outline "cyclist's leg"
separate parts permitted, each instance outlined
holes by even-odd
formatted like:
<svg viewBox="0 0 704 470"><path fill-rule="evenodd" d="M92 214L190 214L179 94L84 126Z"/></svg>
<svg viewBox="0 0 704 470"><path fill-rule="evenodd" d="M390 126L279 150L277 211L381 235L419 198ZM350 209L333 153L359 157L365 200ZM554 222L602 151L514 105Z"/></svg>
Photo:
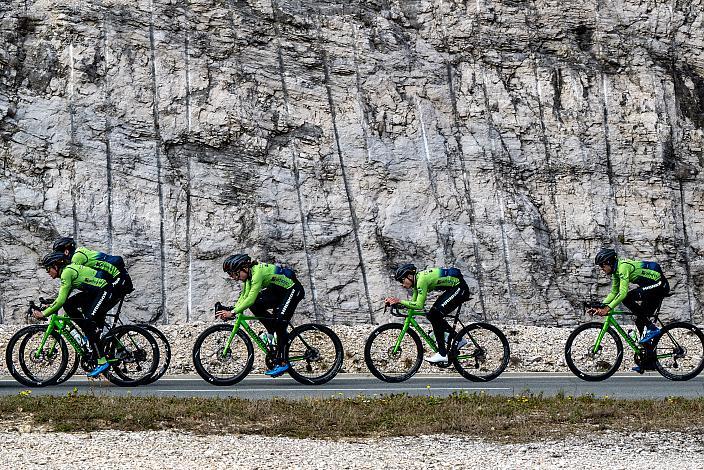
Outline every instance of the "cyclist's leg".
<svg viewBox="0 0 704 470"><path fill-rule="evenodd" d="M103 326L104 326L105 316L108 310L107 308L112 301L112 291L104 289L92 289L88 292L92 293L91 300L87 302L83 313L85 318L89 323L85 332L88 337L95 345L99 357L103 357L103 352L100 343L100 337Z"/></svg>
<svg viewBox="0 0 704 470"><path fill-rule="evenodd" d="M288 340L288 330L289 322L293 315L297 306L305 296L305 292L303 287L297 280L292 287L284 292L280 302L275 309L275 313L276 323L275 328L278 339L277 346L277 361L281 364L285 363L284 350Z"/></svg>
<svg viewBox="0 0 704 470"><path fill-rule="evenodd" d="M87 332L90 327L90 322L84 316L83 312L86 311L87 306L93 297L90 292L83 291L76 294L67 299L63 306L64 311L80 328L85 334L89 334Z"/></svg>
<svg viewBox="0 0 704 470"><path fill-rule="evenodd" d="M459 285L446 290L435 302L428 313L427 317L433 328L438 348L439 355L447 356L447 349L444 337L445 332L449 333L448 343L452 339L455 333L453 329L445 319L446 316L457 308L468 299L469 291L467 284L463 280Z"/></svg>
<svg viewBox="0 0 704 470"><path fill-rule="evenodd" d="M641 310L648 316L654 316L656 310L657 310L665 296L669 293L670 288L667 279L663 276L659 282L650 286L646 286L642 288L641 299Z"/></svg>
<svg viewBox="0 0 704 470"><path fill-rule="evenodd" d="M279 303L279 296L273 288L274 286L270 286L260 291L257 298L250 308L250 311L257 317L260 322L266 329L268 333L273 334L275 330L276 321L275 321L271 312Z"/></svg>
<svg viewBox="0 0 704 470"><path fill-rule="evenodd" d="M639 287L628 292L628 293L622 302L622 304L628 308L634 316L634 321L640 336L642 335L645 328L650 322L647 311L644 310L641 304L643 297L642 289Z"/></svg>
<svg viewBox="0 0 704 470"><path fill-rule="evenodd" d="M134 287L131 278L126 270L122 269L119 276L120 278L119 285L118 287L120 296L124 297L134 291Z"/></svg>

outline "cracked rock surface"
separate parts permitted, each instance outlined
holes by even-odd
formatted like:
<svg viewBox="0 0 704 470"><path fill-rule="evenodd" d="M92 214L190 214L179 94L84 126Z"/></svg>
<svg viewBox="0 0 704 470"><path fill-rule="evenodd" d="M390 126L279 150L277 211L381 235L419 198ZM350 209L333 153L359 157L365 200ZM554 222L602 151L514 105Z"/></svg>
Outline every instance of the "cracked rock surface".
<svg viewBox="0 0 704 470"><path fill-rule="evenodd" d="M236 295L220 268L224 256L241 251L295 268L308 294L299 311L310 319L339 324L384 322L380 298L403 294L389 274L397 264L413 260L420 266L454 265L462 269L474 292L468 307L500 323L563 326L579 323L582 301L603 296L608 281L592 267L593 253L602 245L616 246L623 255L661 262L676 293L662 308L666 316L703 321L704 250L704 5L701 0L659 1L644 0L497 2L371 0L363 2L276 0L5 0L0 3L0 321L21 323L28 299L55 294L57 287L36 264L56 236L73 234L83 245L124 256L138 290L130 297L133 318L182 323L209 319L213 303Z"/></svg>

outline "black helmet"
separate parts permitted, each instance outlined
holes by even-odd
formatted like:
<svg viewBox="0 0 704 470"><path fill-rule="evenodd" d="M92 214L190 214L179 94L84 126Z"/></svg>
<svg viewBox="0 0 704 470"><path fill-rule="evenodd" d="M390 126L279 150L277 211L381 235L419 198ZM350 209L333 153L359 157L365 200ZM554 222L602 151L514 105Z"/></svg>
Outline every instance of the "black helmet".
<svg viewBox="0 0 704 470"><path fill-rule="evenodd" d="M394 274L394 279L399 282L402 282L405 277L409 274L414 274L418 271L415 265L408 263L402 265L397 268Z"/></svg>
<svg viewBox="0 0 704 470"><path fill-rule="evenodd" d="M235 272L246 267L249 267L249 263L251 263L251 259L249 255L245 254L236 254L228 257L224 260L223 265L223 271L227 273Z"/></svg>
<svg viewBox="0 0 704 470"><path fill-rule="evenodd" d="M595 264L599 266L606 264L613 265L617 258L617 254L616 251L610 248L601 248L595 258Z"/></svg>
<svg viewBox="0 0 704 470"><path fill-rule="evenodd" d="M62 265L68 264L68 259L63 252L53 252L44 256L41 262L42 267L46 269L50 268L50 267L55 265L59 265L64 266Z"/></svg>
<svg viewBox="0 0 704 470"><path fill-rule="evenodd" d="M54 251L63 253L67 248L72 255L76 248L76 244L74 239L70 237L61 237L54 242L53 247Z"/></svg>

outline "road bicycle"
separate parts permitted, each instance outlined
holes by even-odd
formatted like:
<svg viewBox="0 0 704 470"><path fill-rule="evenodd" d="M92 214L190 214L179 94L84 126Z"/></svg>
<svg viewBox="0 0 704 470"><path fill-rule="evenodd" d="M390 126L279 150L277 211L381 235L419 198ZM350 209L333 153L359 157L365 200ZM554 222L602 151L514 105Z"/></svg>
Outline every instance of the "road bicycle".
<svg viewBox="0 0 704 470"><path fill-rule="evenodd" d="M32 387L40 387L59 384L67 380L75 373L79 365L87 372L96 368L98 358L97 349L80 328L69 316L53 314L47 318L47 325L30 325L21 329L11 337L6 350L6 364L11 375L21 384ZM153 336L143 328L135 325L119 325L109 330L100 338L101 346L110 366L104 373L109 381L119 386L134 386L141 385L153 375L159 362L159 348ZM42 309L31 301L27 313L29 317L34 309ZM51 303L40 299L41 304ZM72 356L69 348L75 352Z"/></svg>
<svg viewBox="0 0 704 470"><path fill-rule="evenodd" d="M438 352L436 341L431 332L426 332L419 324L416 317L426 316L427 312L413 309L402 309L398 304L390 307L391 315L404 318L403 323L390 323L379 326L370 335L365 343L364 356L367 366L374 376L386 382L402 382L412 377L421 366L424 354L421 337L431 351ZM453 331L460 324L462 328L454 336L448 348L448 362L434 364L444 369L452 365L465 378L472 381L489 381L499 376L508 365L510 354L509 343L500 329L486 322L477 322L464 325L460 319L460 308L454 315Z"/></svg>
<svg viewBox="0 0 704 470"><path fill-rule="evenodd" d="M659 305L654 314L656 323L660 324L661 330L659 336L646 343L639 343L639 336L633 331L626 332L614 317L616 315L632 315L631 311L611 310L604 318L603 322L590 322L579 326L568 337L565 347L565 359L570 370L578 377L587 381L600 381L608 378L618 370L623 360L623 340L633 352L635 363L645 370L657 370L662 376L674 381L685 381L697 376L704 367L704 334L697 326L680 320L663 325L658 319ZM588 303L584 306L587 314L591 309L602 307L602 303Z"/></svg>
<svg viewBox="0 0 704 470"><path fill-rule="evenodd" d="M209 383L221 386L232 385L242 380L252 370L254 358L253 342L265 355L265 364L269 369L273 368L276 354L276 346L273 342L265 341L249 326L249 321L260 319L240 312L234 319L234 326L226 323L213 325L200 334L193 347L193 363L198 374ZM334 378L342 366L343 358L343 347L337 335L328 326L312 323L308 323L293 328L289 334L289 338L284 350L284 356L290 365L287 373L299 383L311 385L323 384ZM224 307L219 302L215 304L215 312L222 310L232 310L233 307Z"/></svg>

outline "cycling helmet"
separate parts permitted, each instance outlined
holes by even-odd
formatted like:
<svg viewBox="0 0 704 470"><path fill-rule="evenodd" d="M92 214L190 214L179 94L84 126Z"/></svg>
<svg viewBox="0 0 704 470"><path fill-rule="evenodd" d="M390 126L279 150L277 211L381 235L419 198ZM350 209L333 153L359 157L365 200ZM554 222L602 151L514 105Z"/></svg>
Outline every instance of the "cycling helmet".
<svg viewBox="0 0 704 470"><path fill-rule="evenodd" d="M42 267L46 269L51 268L49 267L56 265L60 265L62 266L68 263L68 259L63 252L53 252L44 256L41 262Z"/></svg>
<svg viewBox="0 0 704 470"><path fill-rule="evenodd" d="M409 274L414 274L418 271L414 264L407 263L402 265L397 268L394 274L394 279L399 282L402 282L405 277Z"/></svg>
<svg viewBox="0 0 704 470"><path fill-rule="evenodd" d="M597 254L595 258L595 264L599 266L606 264L612 264L616 261L617 257L617 253L613 249L609 248L602 248Z"/></svg>
<svg viewBox="0 0 704 470"><path fill-rule="evenodd" d="M63 253L67 248L72 255L76 248L76 244L74 239L70 237L61 237L54 242L53 247L54 251Z"/></svg>
<svg viewBox="0 0 704 470"><path fill-rule="evenodd" d="M224 260L223 265L223 271L227 273L232 273L249 266L251 259L249 255L245 254L236 254L228 257Z"/></svg>

